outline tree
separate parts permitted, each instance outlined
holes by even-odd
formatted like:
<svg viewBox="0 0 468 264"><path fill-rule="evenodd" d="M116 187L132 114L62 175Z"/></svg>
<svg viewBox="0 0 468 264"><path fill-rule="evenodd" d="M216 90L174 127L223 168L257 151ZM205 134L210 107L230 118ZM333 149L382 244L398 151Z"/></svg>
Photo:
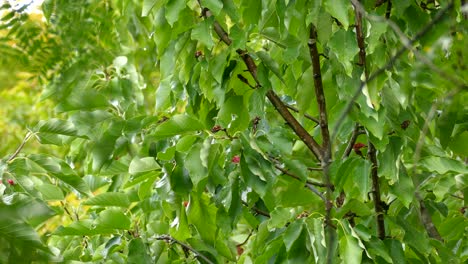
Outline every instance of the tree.
<svg viewBox="0 0 468 264"><path fill-rule="evenodd" d="M1 160L0 211L1 262L74 261L116 263L233 263L361 263L421 263L438 262L461 263L467 262L466 217L468 119L466 69L466 5L456 1L306 1L189 0L155 1L46 0L43 4L44 26L29 27L26 8L4 4L2 21L4 61L23 60L21 71L28 72L42 89L41 99L53 105L55 110L37 124L30 124L29 132L21 145ZM22 148L34 141L59 148ZM2 66L2 73L12 70Z"/></svg>

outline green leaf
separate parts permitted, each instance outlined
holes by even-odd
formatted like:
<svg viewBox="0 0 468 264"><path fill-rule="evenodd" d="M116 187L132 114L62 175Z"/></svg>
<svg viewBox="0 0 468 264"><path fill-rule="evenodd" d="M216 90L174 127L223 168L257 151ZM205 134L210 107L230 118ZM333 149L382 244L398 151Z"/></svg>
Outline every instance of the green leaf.
<svg viewBox="0 0 468 264"><path fill-rule="evenodd" d="M179 16L180 12L184 9L186 5L186 1L182 0L169 0L166 6L166 10L165 14L167 21L171 26L172 27L175 22L178 21Z"/></svg>
<svg viewBox="0 0 468 264"><path fill-rule="evenodd" d="M128 248L128 254L127 263L132 264L146 264L153 263L152 259L148 253L148 249L144 242L143 242L141 238L135 238L130 241Z"/></svg>
<svg viewBox="0 0 468 264"><path fill-rule="evenodd" d="M368 199L368 195L367 195L371 190L370 177L371 167L371 163L367 160L362 159L358 159L358 161L355 168L353 172L353 179L354 185L359 191L361 200L363 201L367 201Z"/></svg>
<svg viewBox="0 0 468 264"><path fill-rule="evenodd" d="M113 121L110 125L98 139L94 146L92 148L92 157L93 161L92 165L93 171L99 171L102 167L102 166L110 161L116 145L117 139L121 136L123 127L124 127L124 122L117 120L118 121Z"/></svg>
<svg viewBox="0 0 468 264"><path fill-rule="evenodd" d="M214 244L217 227L216 224L216 213L217 209L214 205L210 203L208 197L202 194L192 193L190 200L190 205L187 211L187 216L190 224L192 224L195 226L203 240L208 244L212 245Z"/></svg>
<svg viewBox="0 0 468 264"><path fill-rule="evenodd" d="M43 155L30 155L28 162L31 162L31 166L38 166L48 173L50 175L69 185L84 195L88 195L89 191L88 185L84 182L82 178L75 174L75 171L71 169L69 165L63 161Z"/></svg>
<svg viewBox="0 0 468 264"><path fill-rule="evenodd" d="M141 16L144 17L148 16L148 15L153 7L157 1L158 0L144 0L143 3L142 13Z"/></svg>
<svg viewBox="0 0 468 264"><path fill-rule="evenodd" d="M207 50L212 48L214 44L211 33L211 29L213 21L208 19L200 22L193 28L191 36L191 39L194 40L198 41L205 46L206 46Z"/></svg>
<svg viewBox="0 0 468 264"><path fill-rule="evenodd" d="M305 70L300 79L299 84L297 91L297 102L300 113L303 114L307 112L311 107L312 106L311 102L315 97L314 80L313 76L312 67L309 67L309 68Z"/></svg>
<svg viewBox="0 0 468 264"><path fill-rule="evenodd" d="M39 140L42 144L46 144L63 145L65 141L69 139L69 137L76 136L77 132L73 123L64 120L56 119L52 119L47 121L40 121L34 129L39 133L35 134L38 136Z"/></svg>
<svg viewBox="0 0 468 264"><path fill-rule="evenodd" d="M218 114L218 121L221 126L227 128L229 133L232 135L239 131L242 131L248 128L249 122L249 116L248 111L245 107L242 96L233 96L228 98L228 100L222 105L220 110Z"/></svg>
<svg viewBox="0 0 468 264"><path fill-rule="evenodd" d="M185 195L189 193L192 189L193 185L188 174L188 172L184 167L184 160L185 156L181 153L175 152L175 160L174 164L166 163L165 167L169 174L170 183L172 190L176 193L181 195Z"/></svg>
<svg viewBox="0 0 468 264"><path fill-rule="evenodd" d="M170 100L172 88L171 90L171 86L172 76L168 76L168 77L162 80L161 81L159 86L157 90L156 91L156 111L161 112L165 110L172 105ZM160 65L163 67L165 66Z"/></svg>
<svg viewBox="0 0 468 264"><path fill-rule="evenodd" d="M8 241L24 242L28 243L31 247L38 248L44 248L44 247L38 233L35 230L32 226L24 222L6 218L0 216L0 235Z"/></svg>
<svg viewBox="0 0 468 264"><path fill-rule="evenodd" d="M156 161L153 157L145 157L143 158L135 157L131 162L129 166L128 172L133 175L139 173L152 171L160 169L160 167Z"/></svg>
<svg viewBox="0 0 468 264"><path fill-rule="evenodd" d="M450 149L454 151L457 154L461 156L468 156L468 131L465 131L453 137L450 143L449 144Z"/></svg>
<svg viewBox="0 0 468 264"><path fill-rule="evenodd" d="M130 202L128 198L128 195L123 193L110 192L106 192L90 198L83 203L84 205L99 206L107 207L108 206L128 207L130 206Z"/></svg>
<svg viewBox="0 0 468 264"><path fill-rule="evenodd" d="M99 213L99 217L97 220L97 224L99 228L118 229L126 230L130 229L131 222L130 218L123 213L121 209L108 209Z"/></svg>
<svg viewBox="0 0 468 264"><path fill-rule="evenodd" d="M343 66L347 75L351 77L353 69L353 60L355 56L359 51L355 34L351 30L347 31L342 29L340 29L332 36L328 43L330 49L336 56L339 61ZM338 1L343 3L343 1Z"/></svg>
<svg viewBox="0 0 468 264"><path fill-rule="evenodd" d="M276 61L272 59L268 53L264 51L259 51L256 53L259 58L260 58L267 68L271 71L284 83L283 76L283 75L280 71L279 65Z"/></svg>
<svg viewBox="0 0 468 264"><path fill-rule="evenodd" d="M114 236L106 242L105 247L102 253L105 259L109 254L110 253L112 253L114 249L121 245L122 241L122 237L120 236Z"/></svg>
<svg viewBox="0 0 468 264"><path fill-rule="evenodd" d="M284 176L279 178L274 188L273 194L276 200L276 204L279 206L287 207L306 206L310 206L313 202L317 202L321 199L318 196L304 186L305 184L289 177Z"/></svg>
<svg viewBox="0 0 468 264"><path fill-rule="evenodd" d="M35 130L40 133L46 133L64 135L71 136L75 136L77 133L77 131L72 123L68 121L54 118L46 121L40 121L37 125Z"/></svg>
<svg viewBox="0 0 468 264"><path fill-rule="evenodd" d="M97 92L93 90L88 89L73 93L55 107L58 112L67 112L77 110L93 110L97 108L104 108L109 107L110 104L103 94Z"/></svg>
<svg viewBox="0 0 468 264"><path fill-rule="evenodd" d="M53 234L53 235L62 236L87 236L99 234L110 234L114 232L114 229L107 229L94 226L94 224L92 220L86 219L88 220L83 220L74 222L68 226L66 227L60 226Z"/></svg>
<svg viewBox="0 0 468 264"><path fill-rule="evenodd" d="M367 117L361 112L359 117L359 121L363 126L364 124L365 128L369 130L372 134L374 136L379 140L381 140L384 136L384 130L385 126L381 123L383 123L379 115L376 120L376 118L371 116Z"/></svg>
<svg viewBox="0 0 468 264"><path fill-rule="evenodd" d="M155 129L153 134L157 138L164 138L171 137L176 135L183 134L190 132L193 132L204 129L204 127L198 120L194 118L184 114L179 114L181 115L176 115L161 124Z"/></svg>
<svg viewBox="0 0 468 264"><path fill-rule="evenodd" d="M384 242L391 257L393 261L393 263L405 264L406 263L406 259L404 253L401 242L397 240L393 239L385 239Z"/></svg>
<svg viewBox="0 0 468 264"><path fill-rule="evenodd" d="M277 207L272 211L270 213L270 218L268 221L268 229L281 228L282 228L290 221L292 217L291 212L288 208L278 207Z"/></svg>
<svg viewBox="0 0 468 264"><path fill-rule="evenodd" d="M206 168L203 164L203 162L201 158L201 144L197 144L192 147L187 155L186 159L185 164L186 167L189 172L190 177L195 187L196 186L197 186L199 182L208 177L208 172Z"/></svg>
<svg viewBox="0 0 468 264"><path fill-rule="evenodd" d="M345 1L337 0L325 0L323 4L324 4L325 9L329 14L335 18L341 23L342 23L345 30L348 30L349 24L349 17L348 12L349 2Z"/></svg>
<svg viewBox="0 0 468 264"><path fill-rule="evenodd" d="M467 167L461 162L460 161L444 157L442 157L430 156L423 159L420 162L424 167L430 171L434 171L440 174L444 174L450 171L455 172L462 173L466 174L468 171Z"/></svg>
<svg viewBox="0 0 468 264"><path fill-rule="evenodd" d="M60 200L64 200L64 195L62 190L58 186L49 184L43 184L35 187L40 192L41 192L43 199L49 201Z"/></svg>
<svg viewBox="0 0 468 264"><path fill-rule="evenodd" d="M209 8L213 15L217 16L223 7L223 3L219 0L202 0L201 2L203 7Z"/></svg>
<svg viewBox="0 0 468 264"><path fill-rule="evenodd" d="M376 260L376 256L378 256L382 258L389 263L392 263L392 259L387 250L384 243L380 240L374 237L372 237L370 241L367 243L365 243L366 247L366 250L372 255L370 256L374 256L373 259Z"/></svg>
<svg viewBox="0 0 468 264"><path fill-rule="evenodd" d="M415 189L413 182L413 181L410 176L406 173L406 170L403 164L400 164L399 167L399 177L398 182L395 183L391 185L390 184L391 192L397 196L399 201L401 201L408 209L412 200L413 202Z"/></svg>
<svg viewBox="0 0 468 264"><path fill-rule="evenodd" d="M289 225L284 233L284 243L287 251L290 251L294 243L298 239L302 232L303 225L302 221L294 221L293 223Z"/></svg>
<svg viewBox="0 0 468 264"><path fill-rule="evenodd" d="M339 249L341 259L347 263L349 263L354 264L352 263L360 264L362 259L362 248L360 247L356 238L346 231L343 231L343 233L340 232Z"/></svg>
<svg viewBox="0 0 468 264"><path fill-rule="evenodd" d="M466 235L466 229L468 226L468 222L466 218L467 217L460 216L456 216L452 218L446 219L440 227L439 230L443 238L447 240L451 240L453 241L461 239Z"/></svg>

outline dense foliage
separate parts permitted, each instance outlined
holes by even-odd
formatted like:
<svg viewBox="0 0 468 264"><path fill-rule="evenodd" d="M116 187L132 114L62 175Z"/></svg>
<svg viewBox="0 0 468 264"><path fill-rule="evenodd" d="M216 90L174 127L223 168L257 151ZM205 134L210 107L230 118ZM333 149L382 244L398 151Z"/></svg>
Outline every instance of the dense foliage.
<svg viewBox="0 0 468 264"><path fill-rule="evenodd" d="M44 17L32 16L26 6L5 4L0 9L0 73L7 81L0 86L2 108L0 162L0 263L86 262L113 263L463 263L468 261L467 223L468 157L467 8L463 1L342 0L75 0L45 0L41 7ZM22 142L17 139L21 130L26 135Z"/></svg>

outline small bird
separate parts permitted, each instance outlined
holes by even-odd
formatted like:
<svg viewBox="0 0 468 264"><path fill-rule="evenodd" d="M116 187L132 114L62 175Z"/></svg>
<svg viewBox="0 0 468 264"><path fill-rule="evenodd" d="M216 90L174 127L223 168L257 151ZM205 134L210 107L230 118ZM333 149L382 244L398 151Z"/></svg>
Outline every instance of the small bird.
<svg viewBox="0 0 468 264"><path fill-rule="evenodd" d="M367 147L367 145L363 143L359 142L358 142L353 145L353 149L356 154L362 157L364 157L362 152L361 149Z"/></svg>

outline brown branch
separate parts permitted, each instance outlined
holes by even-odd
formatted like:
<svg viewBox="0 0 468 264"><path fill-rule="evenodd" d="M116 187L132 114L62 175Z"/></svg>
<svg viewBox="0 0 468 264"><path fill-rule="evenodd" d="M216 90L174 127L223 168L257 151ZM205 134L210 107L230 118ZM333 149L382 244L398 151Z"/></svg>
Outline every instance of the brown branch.
<svg viewBox="0 0 468 264"><path fill-rule="evenodd" d="M382 204L380 190L380 186L378 172L378 166L377 155L375 147L369 139L368 142L368 157L372 164L371 171L372 189L375 212L377 216L377 228L378 236L381 240L385 239L385 234L384 211ZM362 67L364 72L365 78L364 82L367 83L369 78L369 75L366 62L366 58L365 41L363 32L362 15L361 10L356 7L356 3L353 1L355 12L356 36L359 49L359 62ZM359 129L357 125L354 130ZM388 0L389 5L392 1Z"/></svg>
<svg viewBox="0 0 468 264"><path fill-rule="evenodd" d="M243 205L257 213L257 214L262 215L266 217L270 218L270 214L269 213L262 210L254 206L250 208L248 204L244 201L242 201L242 203Z"/></svg>
<svg viewBox="0 0 468 264"><path fill-rule="evenodd" d="M329 167L332 161L331 142L329 130L327 110L321 74L320 61L320 56L317 47L317 34L315 25L311 24L310 27L308 47L311 59L314 81L314 86L316 98L319 110L319 122L322 138L322 152L321 167L323 171L323 181L327 186L325 204L325 225L327 252L327 263L332 263L333 261L335 252L333 246L336 240L336 233L334 229L335 227L332 222L332 218L333 200L332 196L333 190L329 172Z"/></svg>
<svg viewBox="0 0 468 264"><path fill-rule="evenodd" d="M389 19L391 14L392 4L391 0L387 0L387 5L385 17L387 19Z"/></svg>
<svg viewBox="0 0 468 264"><path fill-rule="evenodd" d="M187 244L184 243L176 239L169 235L161 235L156 237L156 240L162 240L168 243L175 243L180 245L184 250L188 250L194 253L194 254L202 259L209 264L214 264L214 262L213 262L207 257Z"/></svg>
<svg viewBox="0 0 468 264"><path fill-rule="evenodd" d="M321 148L319 144L315 140L304 128L292 115L284 104L281 100L272 90L268 90L266 95L267 97L276 109L287 123L293 130L296 134L305 144L312 152L318 160L322 161L323 160Z"/></svg>
<svg viewBox="0 0 468 264"><path fill-rule="evenodd" d="M382 207L382 203L380 195L380 188L378 172L378 164L376 154L376 150L373 144L369 140L368 145L368 157L372 164L371 171L372 187L372 191L375 211L377 215L377 224L378 236L381 240L385 239L385 230L384 215L384 211Z"/></svg>
<svg viewBox="0 0 468 264"><path fill-rule="evenodd" d="M269 89L266 94L267 97L276 109L287 123L293 130L296 134L305 144L311 151L318 160L322 161L322 153L320 145L314 139L294 117L288 110L285 104L281 100L278 96L273 90ZM257 88L261 86L257 76L257 67L251 56L250 56L246 50L239 49L235 51L240 55L257 85ZM224 29L220 25L217 21L214 21L214 30L220 39L227 45L231 45L232 41ZM202 16L208 18L212 16L212 14L208 8L202 8Z"/></svg>
<svg viewBox="0 0 468 264"><path fill-rule="evenodd" d="M418 193L415 195L419 202L420 210L421 220L426 230L426 231L430 237L436 239L440 241L443 241L442 237L433 223L432 219L424 203L424 202Z"/></svg>
<svg viewBox="0 0 468 264"><path fill-rule="evenodd" d="M375 4L375 7L378 7L385 3L387 0L377 0Z"/></svg>
<svg viewBox="0 0 468 264"><path fill-rule="evenodd" d="M327 163L331 163L331 144L328 126L328 118L327 114L326 103L321 75L320 61L320 57L317 48L317 34L315 26L311 24L310 33L310 37L308 45L311 59L312 63L314 82L315 92L318 105L319 109L319 124L321 129L322 139L323 154L327 160L323 160Z"/></svg>

